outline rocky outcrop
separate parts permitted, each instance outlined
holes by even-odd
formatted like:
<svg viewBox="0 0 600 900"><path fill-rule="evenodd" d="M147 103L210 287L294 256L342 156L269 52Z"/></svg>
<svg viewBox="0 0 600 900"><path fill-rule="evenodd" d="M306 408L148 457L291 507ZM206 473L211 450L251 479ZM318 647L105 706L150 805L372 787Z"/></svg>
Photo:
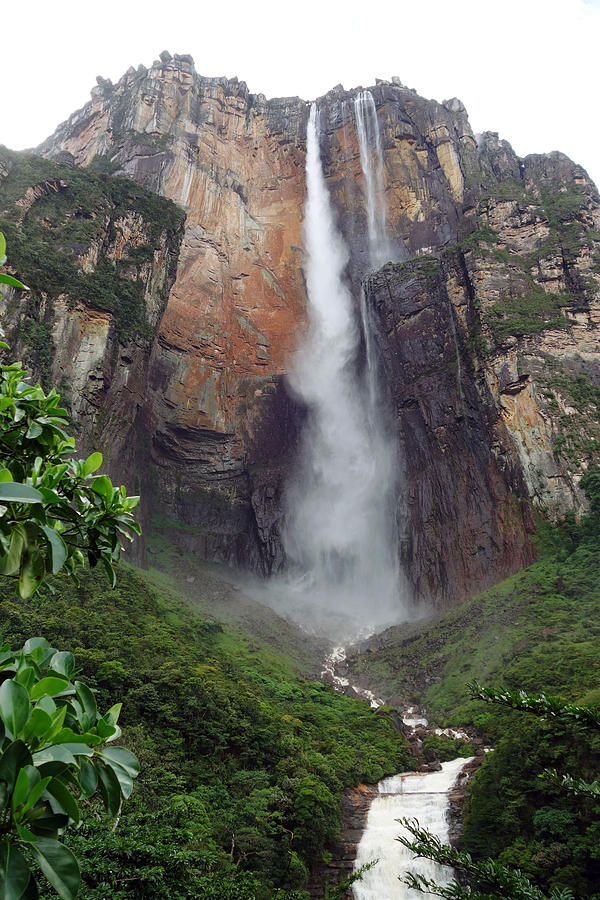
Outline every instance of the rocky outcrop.
<svg viewBox="0 0 600 900"><path fill-rule="evenodd" d="M146 395L152 346L174 281L182 235L182 214L172 203L147 192L125 179L114 179L23 154L2 150L2 174L0 190L0 227L6 234L12 268L22 274L30 292L3 291L2 315L13 349L45 383L59 386L64 400L77 424L80 453L92 447L104 450L108 467L118 477L126 478L132 492L140 485L129 449L135 442L135 422Z"/></svg>
<svg viewBox="0 0 600 900"><path fill-rule="evenodd" d="M471 780L475 772L483 762L485 755L483 750L479 749L476 756L466 763L460 773L454 786L449 793L449 810L448 814L449 824L449 831L448 842L453 846L460 846L460 840L462 832L464 803L467 797Z"/></svg>
<svg viewBox="0 0 600 900"><path fill-rule="evenodd" d="M322 864L315 879L308 886L311 900L321 900L325 895L326 886L333 887L352 874L358 846L364 830L371 802L378 795L377 786L362 784L355 788L349 788L344 791L341 804L342 822L339 840L332 849L330 862ZM352 892L342 895L341 900L352 900Z"/></svg>
<svg viewBox="0 0 600 900"><path fill-rule="evenodd" d="M395 259L430 256L434 259L385 269L367 281L405 473L398 502L402 554L417 592L439 604L451 603L517 569L532 559L530 503L557 513L582 504L577 480L600 446L597 416L598 195L584 171L559 153L519 159L507 143L488 133L476 142L461 101L429 102L394 79L371 87L380 127L390 244ZM139 379L127 376L136 396L126 444L116 441L115 465L139 474L147 521L174 536L183 550L269 572L283 566L281 492L303 416L284 379L305 323L302 226L307 103L297 98L267 100L240 81L199 77L190 57L165 53L149 68L130 69L116 85L100 78L89 103L56 130L39 151L61 163L52 191L80 167L124 175L175 202L186 215L175 280ZM361 281L368 272L365 197L354 111L355 92L339 87L319 99L323 163L342 232L351 251L348 274L358 299ZM94 312L86 355L74 367L63 360L65 379L77 387L92 380L102 358L106 323ZM70 342L58 316L52 327L61 346ZM94 265L94 246L87 244L82 265ZM79 413L84 432L91 432L84 407ZM23 192L23 210L33 196Z"/></svg>
<svg viewBox="0 0 600 900"><path fill-rule="evenodd" d="M483 373L474 369L467 345L471 331L468 321L464 332L460 327L445 282L460 275L447 257L443 269L434 258L424 258L396 267L388 266L368 281L369 301L376 310L386 379L391 385L403 466L404 491L399 498L399 519L406 527L400 539L405 562L418 596L435 596L447 603L459 592L461 599L498 579L498 572L507 573L530 562L533 556L527 541L527 504L522 507L517 495L525 496L521 470L516 466L510 439L499 418Z"/></svg>
<svg viewBox="0 0 600 900"><path fill-rule="evenodd" d="M404 491L399 497L398 520L405 524L400 547L418 596L433 596L442 604L466 597L533 561L531 505L556 516L585 502L577 484L589 463L599 460L600 310L600 210L597 191L581 169L559 153L518 161L507 145L488 134L482 142L478 229L450 248L398 265L388 265L367 280L368 299L375 316L386 379L391 391L404 469Z"/></svg>

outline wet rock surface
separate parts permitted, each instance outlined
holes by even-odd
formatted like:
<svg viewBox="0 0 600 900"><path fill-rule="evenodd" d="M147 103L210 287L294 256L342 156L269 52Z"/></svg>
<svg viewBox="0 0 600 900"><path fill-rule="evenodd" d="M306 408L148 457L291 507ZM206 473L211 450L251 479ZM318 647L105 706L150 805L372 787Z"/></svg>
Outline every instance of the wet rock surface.
<svg viewBox="0 0 600 900"><path fill-rule="evenodd" d="M381 135L388 226L394 259L432 254L442 265L385 268L368 282L398 449L400 548L416 596L447 606L501 578L532 560L530 503L556 514L583 506L577 480L600 448L600 431L592 403L575 404L573 385L581 376L598 385L600 209L597 192L581 168L559 153L518 158L508 143L488 132L475 141L463 104L455 98L441 104L422 98L395 79L371 87ZM165 53L148 68L129 69L116 85L100 78L89 102L40 147L42 153L82 167L102 162L176 202L186 213L185 232L173 285L136 399L135 435L119 458L122 470L141 471L146 521L158 521L192 553L269 573L284 566L282 488L294 459L304 414L284 378L306 323L306 296L302 268L305 138L309 107L300 97L268 100L238 80L198 76L190 56ZM337 87L320 99L322 157L328 185L350 253L349 275L357 300L368 263L365 194L353 107L357 92ZM584 446L577 437L586 428L593 438ZM67 382L76 375L65 363Z"/></svg>

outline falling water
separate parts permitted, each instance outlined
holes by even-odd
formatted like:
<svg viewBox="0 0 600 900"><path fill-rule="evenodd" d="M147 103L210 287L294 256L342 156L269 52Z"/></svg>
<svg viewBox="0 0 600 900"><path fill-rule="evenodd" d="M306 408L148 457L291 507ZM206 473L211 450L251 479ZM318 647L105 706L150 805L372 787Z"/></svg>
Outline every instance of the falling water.
<svg viewBox="0 0 600 900"><path fill-rule="evenodd" d="M378 630L403 618L400 594L392 502L395 466L386 438L376 429L369 405L370 393L358 373L357 360L360 342L352 296L343 276L349 256L335 223L320 156L318 111L313 103L308 124L306 169L307 191L304 226L306 257L306 276L309 306L309 332L290 375L290 383L309 410L300 453L301 464L286 493L287 522L284 541L291 568L296 575L295 607L290 614L310 621L336 637L349 638Z"/></svg>
<svg viewBox="0 0 600 900"><path fill-rule="evenodd" d="M421 827L436 835L445 843L448 839L448 794L463 767L469 760L460 758L443 764L441 771L420 775L407 773L384 779L378 784L379 794L371 804L364 833L358 846L354 870L378 858L378 863L364 874L363 878L353 886L354 900L410 900L424 896L401 883L398 877L408 872L424 875L446 886L452 878L452 870L431 861L422 859L415 860L412 853L396 840L399 834L410 835L396 820L401 817L417 819Z"/></svg>
<svg viewBox="0 0 600 900"><path fill-rule="evenodd" d="M358 92L354 102L356 124L362 170L365 181L365 190L369 260L371 268L375 269L380 267L393 256L387 233L387 221L384 197L384 180L383 159L379 126L374 99L369 90Z"/></svg>
<svg viewBox="0 0 600 900"><path fill-rule="evenodd" d="M354 109L361 164L365 187L365 203L367 216L368 268L372 270L380 267L392 258L392 247L388 237L387 219L384 192L384 179L383 158L379 126L375 104L371 91L360 91L355 98ZM378 362L373 336L373 323L371 322L364 288L361 292L360 309L365 345L367 383L369 391L370 405L373 411L380 412L378 401L380 394L379 386L380 378Z"/></svg>

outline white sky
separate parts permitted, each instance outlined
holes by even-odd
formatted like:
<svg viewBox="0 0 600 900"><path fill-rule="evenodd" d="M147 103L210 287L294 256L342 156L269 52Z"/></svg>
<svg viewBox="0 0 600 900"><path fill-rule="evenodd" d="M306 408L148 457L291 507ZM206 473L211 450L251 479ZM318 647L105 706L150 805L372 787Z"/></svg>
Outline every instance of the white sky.
<svg viewBox="0 0 600 900"><path fill-rule="evenodd" d="M466 105L474 131L493 130L511 142L518 155L559 149L583 165L600 185L600 118L598 108L598 51L600 47L600 0L332 0L171 0L101 0L92 4L88 0L9 0L2 12L0 142L14 149L36 146L86 100L98 74L116 81L130 65L150 65L162 49L192 55L200 75L238 77L246 81L251 91L273 96L299 95L309 101L340 82L347 88L372 85L376 77L388 78L394 75L426 97L442 100L457 95Z"/></svg>

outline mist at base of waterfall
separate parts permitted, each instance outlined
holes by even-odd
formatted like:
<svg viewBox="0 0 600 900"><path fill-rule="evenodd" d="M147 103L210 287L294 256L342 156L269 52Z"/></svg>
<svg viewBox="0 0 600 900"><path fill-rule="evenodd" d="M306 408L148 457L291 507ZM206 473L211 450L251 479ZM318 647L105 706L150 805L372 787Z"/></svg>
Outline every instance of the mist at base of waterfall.
<svg viewBox="0 0 600 900"><path fill-rule="evenodd" d="M296 625L309 634L328 639L333 644L348 646L382 631L391 626L421 618L423 612L411 603L401 603L397 595L397 583L383 578L378 582L365 585L342 583L325 585L312 580L309 575L296 575L289 573L262 580L244 581L244 591L255 600L268 606L278 615ZM382 596L386 601L381 603Z"/></svg>
<svg viewBox="0 0 600 900"><path fill-rule="evenodd" d="M287 382L307 411L296 463L285 487L283 499L285 519L282 536L289 571L285 581L276 580L268 591L269 605L309 630L324 631L337 641L379 630L408 617L407 590L399 569L395 505L398 459L390 433L384 426L370 357L367 353L367 372L360 364L362 342L369 343L360 321L359 307L346 282L348 250L337 227L321 160L319 112L313 103L307 127L306 181L307 189L304 224L305 272L308 301L308 328L290 366Z"/></svg>

